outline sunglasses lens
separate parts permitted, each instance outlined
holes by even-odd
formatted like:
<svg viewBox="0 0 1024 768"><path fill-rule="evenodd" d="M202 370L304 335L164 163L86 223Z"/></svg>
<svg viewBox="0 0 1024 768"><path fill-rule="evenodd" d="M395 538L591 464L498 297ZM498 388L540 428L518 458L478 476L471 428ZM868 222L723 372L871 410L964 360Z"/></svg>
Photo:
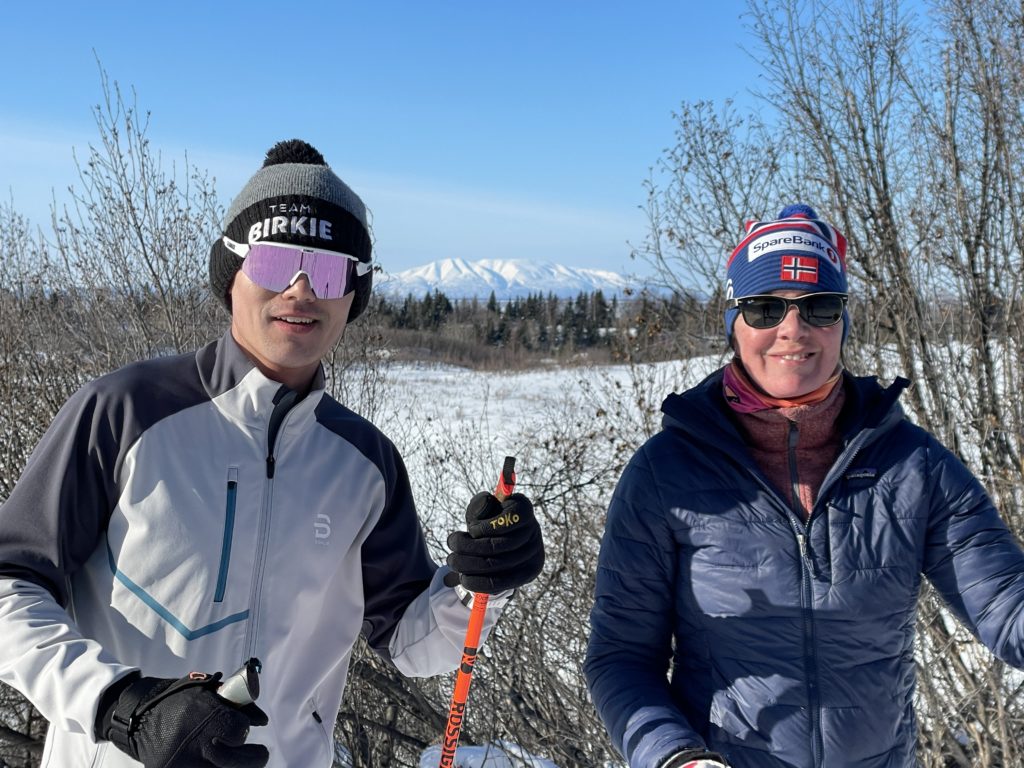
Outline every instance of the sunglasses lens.
<svg viewBox="0 0 1024 768"><path fill-rule="evenodd" d="M820 295L812 295L797 301L802 301L802 307L798 303L802 317L811 325L818 327L828 327L838 323L842 316L844 305L842 296L835 294L822 294Z"/></svg>
<svg viewBox="0 0 1024 768"><path fill-rule="evenodd" d="M330 252L284 247L270 243L257 243L252 245L242 264L242 270L253 282L270 291L283 292L302 274L306 275L313 291L319 299L333 299L343 297L354 284L355 262L342 255Z"/></svg>
<svg viewBox="0 0 1024 768"><path fill-rule="evenodd" d="M303 260L303 267L318 298L328 299L341 298L354 286L354 280L349 279L354 276L355 262L332 253L314 251L311 255L305 254Z"/></svg>
<svg viewBox="0 0 1024 768"><path fill-rule="evenodd" d="M756 329L764 329L774 327L782 321L788 308L787 302L780 297L765 296L742 299L739 304L743 318L747 325Z"/></svg>

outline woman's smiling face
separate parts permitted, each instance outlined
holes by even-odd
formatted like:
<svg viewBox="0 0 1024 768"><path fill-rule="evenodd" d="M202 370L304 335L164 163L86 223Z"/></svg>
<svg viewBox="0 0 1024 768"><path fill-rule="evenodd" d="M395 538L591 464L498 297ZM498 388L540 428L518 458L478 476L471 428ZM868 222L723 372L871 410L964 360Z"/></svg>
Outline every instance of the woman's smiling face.
<svg viewBox="0 0 1024 768"><path fill-rule="evenodd" d="M812 392L825 384L838 369L843 337L843 321L824 328L808 324L800 316L796 306L790 306L780 325L764 329L751 328L739 313L733 328L733 337L738 356L749 377L766 393L774 398L785 399L793 398ZM772 293L779 296L794 298L805 294L801 291L781 290Z"/></svg>

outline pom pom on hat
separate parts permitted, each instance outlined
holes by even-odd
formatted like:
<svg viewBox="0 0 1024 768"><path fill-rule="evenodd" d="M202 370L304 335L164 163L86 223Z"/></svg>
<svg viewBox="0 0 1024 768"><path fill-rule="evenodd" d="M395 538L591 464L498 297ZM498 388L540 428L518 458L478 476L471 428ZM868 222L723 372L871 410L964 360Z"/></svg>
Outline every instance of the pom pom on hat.
<svg viewBox="0 0 1024 768"><path fill-rule="evenodd" d="M776 219L765 221L747 221L743 238L733 251L727 264L726 299L765 294L780 290L797 290L803 292L847 292L846 238L831 225L819 219L814 209L804 204L791 204L783 208ZM738 309L727 309L725 313L726 336L730 340ZM849 325L848 318L844 316L844 339Z"/></svg>
<svg viewBox="0 0 1024 768"><path fill-rule="evenodd" d="M309 144L299 139L292 139L279 142L267 151L262 168L284 163L298 163L314 165L328 165L321 153Z"/></svg>
<svg viewBox="0 0 1024 768"><path fill-rule="evenodd" d="M315 247L356 255L362 263L371 261L371 242L364 203L329 167L321 153L305 141L294 139L276 143L267 153L263 164L233 200L226 214L223 234L239 243L251 243L262 240ZM211 247L209 262L210 287L213 293L230 311L229 288L243 260L227 249L219 236ZM372 271L356 278L355 295L348 317L349 323L360 315L368 303L372 284Z"/></svg>
<svg viewBox="0 0 1024 768"><path fill-rule="evenodd" d="M786 205L778 215L777 219L784 219L792 217L803 217L814 220L818 220L818 215L812 207L808 205L800 203Z"/></svg>

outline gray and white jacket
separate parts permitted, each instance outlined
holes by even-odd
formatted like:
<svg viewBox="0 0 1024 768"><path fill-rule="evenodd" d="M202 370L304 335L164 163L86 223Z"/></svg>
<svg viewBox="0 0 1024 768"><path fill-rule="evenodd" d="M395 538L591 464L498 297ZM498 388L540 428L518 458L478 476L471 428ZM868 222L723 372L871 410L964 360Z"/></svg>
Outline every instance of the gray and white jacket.
<svg viewBox="0 0 1024 768"><path fill-rule="evenodd" d="M263 661L260 706L269 714L270 726L253 730L252 740L269 746L272 766L331 766L333 753L332 725L340 707L352 648L360 633L405 675L428 676L454 669L459 664L469 611L442 581L445 571L430 559L413 503L408 476L395 446L373 426L326 394L321 371L310 394L289 407L288 391L255 368L229 334L193 354L135 363L92 382L70 397L30 458L19 481L0 511L0 679L24 693L51 723L42 765L64 768L138 766L111 744L93 740L98 697L111 683L136 670L147 676L179 677L193 670L230 672L252 655ZM488 613L487 631L500 611Z"/></svg>

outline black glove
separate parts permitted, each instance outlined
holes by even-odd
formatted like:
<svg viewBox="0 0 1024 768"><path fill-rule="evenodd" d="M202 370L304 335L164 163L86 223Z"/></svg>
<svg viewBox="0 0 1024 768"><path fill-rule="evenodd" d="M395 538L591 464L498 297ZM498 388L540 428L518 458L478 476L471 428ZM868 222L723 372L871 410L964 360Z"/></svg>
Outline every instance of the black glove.
<svg viewBox="0 0 1024 768"><path fill-rule="evenodd" d="M539 525L535 517L532 504L526 496L516 493L501 503L492 493L483 492L474 496L467 507L466 516L468 532L457 531L450 534L447 543L451 551L447 558L447 563L453 571L444 578L445 585L453 587L459 584L473 592L492 594L519 587L533 580L541 572L544 561L544 545Z"/></svg>
<svg viewBox="0 0 1024 768"><path fill-rule="evenodd" d="M269 751L264 745L244 743L250 727L267 725L268 717L255 703L238 707L216 694L221 674L194 673L178 680L137 676L122 686L115 700L102 709L98 729L98 736L111 742L147 768L263 768L269 760Z"/></svg>
<svg viewBox="0 0 1024 768"><path fill-rule="evenodd" d="M660 768L730 768L722 755L699 748L682 751L673 755L661 764Z"/></svg>

